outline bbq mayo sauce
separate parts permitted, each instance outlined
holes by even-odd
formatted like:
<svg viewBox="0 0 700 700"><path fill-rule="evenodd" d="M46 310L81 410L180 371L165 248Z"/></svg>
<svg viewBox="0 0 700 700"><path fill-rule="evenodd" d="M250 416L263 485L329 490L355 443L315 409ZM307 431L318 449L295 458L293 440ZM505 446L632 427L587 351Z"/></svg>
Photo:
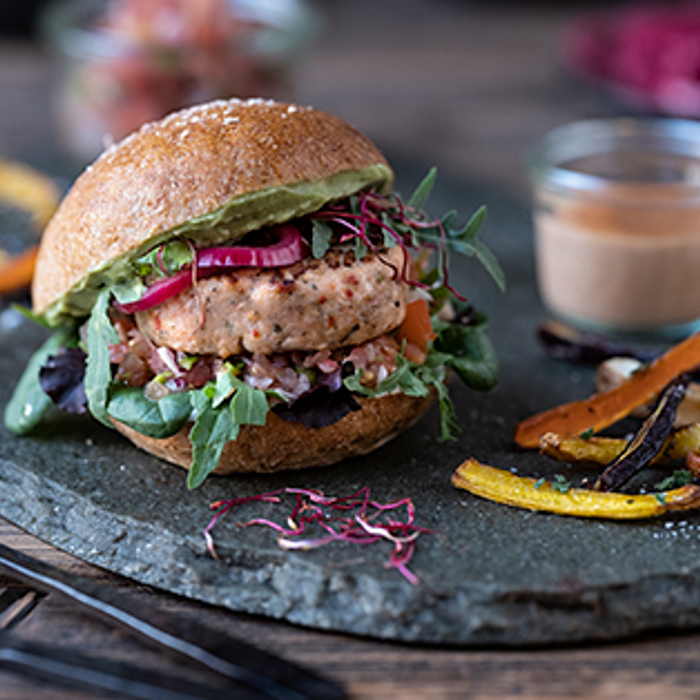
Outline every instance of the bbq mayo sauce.
<svg viewBox="0 0 700 700"><path fill-rule="evenodd" d="M566 139L560 130L555 150L549 143L550 162L542 161L534 175L534 204L533 209L538 288L543 302L554 315L581 327L607 332L637 332L679 337L699 327L700 311L700 124L690 126L698 139L697 154L691 150L687 132L681 145L670 139L669 128L679 120L615 120L576 124ZM569 156L556 162L556 149ZM583 124L587 126L586 132L574 133ZM586 136L577 145L576 136ZM587 146L595 151L585 155Z"/></svg>
<svg viewBox="0 0 700 700"><path fill-rule="evenodd" d="M535 223L539 287L544 303L557 315L588 324L625 330L646 330L689 323L700 318L700 201L678 206L672 193L648 185L611 186L610 202L576 201L554 193L543 193L538 196Z"/></svg>

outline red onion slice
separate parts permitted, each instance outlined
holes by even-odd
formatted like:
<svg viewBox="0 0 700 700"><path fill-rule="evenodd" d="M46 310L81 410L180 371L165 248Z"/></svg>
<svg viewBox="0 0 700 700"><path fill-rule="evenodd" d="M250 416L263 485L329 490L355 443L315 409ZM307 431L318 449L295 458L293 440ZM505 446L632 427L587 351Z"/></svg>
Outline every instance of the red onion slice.
<svg viewBox="0 0 700 700"><path fill-rule="evenodd" d="M141 298L134 302L123 304L115 302L115 307L124 314L132 314L149 309L162 303L168 299L180 293L192 285L192 269L188 267L170 277L161 279L157 281L147 288Z"/></svg>
<svg viewBox="0 0 700 700"><path fill-rule="evenodd" d="M205 272L212 270L224 270L243 266L262 267L280 267L290 265L303 259L305 252L305 242L297 228L291 225L285 225L276 228L274 232L279 236L279 241L271 245L260 247L239 246L207 248L199 252L197 260L198 270Z"/></svg>
<svg viewBox="0 0 700 700"><path fill-rule="evenodd" d="M278 226L273 232L279 236L278 242L265 247L237 246L208 248L198 252L197 259L197 272L199 276L208 276L238 267L280 267L290 265L303 259L306 253L306 244L301 234L295 226L291 225ZM147 288L141 298L134 302L125 304L115 303L116 308L123 313L132 314L152 308L185 290L193 284L193 274L190 266L170 277L159 280Z"/></svg>

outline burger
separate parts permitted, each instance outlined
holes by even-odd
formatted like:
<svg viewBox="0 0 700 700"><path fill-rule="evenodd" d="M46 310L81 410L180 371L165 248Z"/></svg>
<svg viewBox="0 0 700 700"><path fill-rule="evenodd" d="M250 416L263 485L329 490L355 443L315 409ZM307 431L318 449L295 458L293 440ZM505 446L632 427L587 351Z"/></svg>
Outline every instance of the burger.
<svg viewBox="0 0 700 700"><path fill-rule="evenodd" d="M183 110L146 126L108 149L76 179L43 234L32 287L33 317L53 331L30 361L5 412L6 427L19 434L31 432L53 404L68 411L84 412L122 433L142 449L189 470L188 485L196 488L210 473L267 472L331 464L375 449L412 425L436 399L440 407L441 437L448 437L457 428L446 380L454 373L478 390L493 387L497 373L496 356L486 334L486 321L448 281L447 254L453 250L479 258L501 283L499 266L477 235L483 208L458 229L454 212L441 220L422 211L436 174L433 169L406 202L392 192L393 172L382 154L368 139L339 118L312 108L257 99L218 101Z"/></svg>

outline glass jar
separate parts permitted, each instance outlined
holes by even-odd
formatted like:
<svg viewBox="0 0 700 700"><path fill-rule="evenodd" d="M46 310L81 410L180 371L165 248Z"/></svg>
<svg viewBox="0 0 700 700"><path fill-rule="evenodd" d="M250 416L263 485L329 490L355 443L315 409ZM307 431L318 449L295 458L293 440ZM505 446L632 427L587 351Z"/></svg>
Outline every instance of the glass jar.
<svg viewBox="0 0 700 700"><path fill-rule="evenodd" d="M534 226L538 285L543 302L556 317L588 330L681 337L700 327L700 123L677 119L617 118L577 122L552 131L545 139L531 160L531 174L534 187Z"/></svg>
<svg viewBox="0 0 700 700"><path fill-rule="evenodd" d="M218 98L239 97L293 98L294 76L303 52L318 29L318 17L303 0L70 0L51 4L42 18L42 32L57 59L56 108L59 136L66 151L80 161L92 160L110 142L121 138L145 123L159 118L176 109Z"/></svg>

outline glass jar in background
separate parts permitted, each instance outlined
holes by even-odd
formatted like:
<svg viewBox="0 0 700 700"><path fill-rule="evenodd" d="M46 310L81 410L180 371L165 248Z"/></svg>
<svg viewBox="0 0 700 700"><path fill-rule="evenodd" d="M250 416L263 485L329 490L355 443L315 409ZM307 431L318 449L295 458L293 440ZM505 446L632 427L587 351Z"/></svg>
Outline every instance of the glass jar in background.
<svg viewBox="0 0 700 700"><path fill-rule="evenodd" d="M554 315L581 328L608 333L636 334L677 339L700 327L700 123L681 119L618 118L582 121L559 128L549 134L534 155L530 166L534 189L534 224L538 285L543 302Z"/></svg>
<svg viewBox="0 0 700 700"><path fill-rule="evenodd" d="M55 108L59 135L66 153L83 162L94 159L110 141L120 139L144 123L159 118L176 109L218 98L249 97L293 98L295 71L318 27L318 16L303 0L70 0L49 5L42 19L42 33L58 61Z"/></svg>

